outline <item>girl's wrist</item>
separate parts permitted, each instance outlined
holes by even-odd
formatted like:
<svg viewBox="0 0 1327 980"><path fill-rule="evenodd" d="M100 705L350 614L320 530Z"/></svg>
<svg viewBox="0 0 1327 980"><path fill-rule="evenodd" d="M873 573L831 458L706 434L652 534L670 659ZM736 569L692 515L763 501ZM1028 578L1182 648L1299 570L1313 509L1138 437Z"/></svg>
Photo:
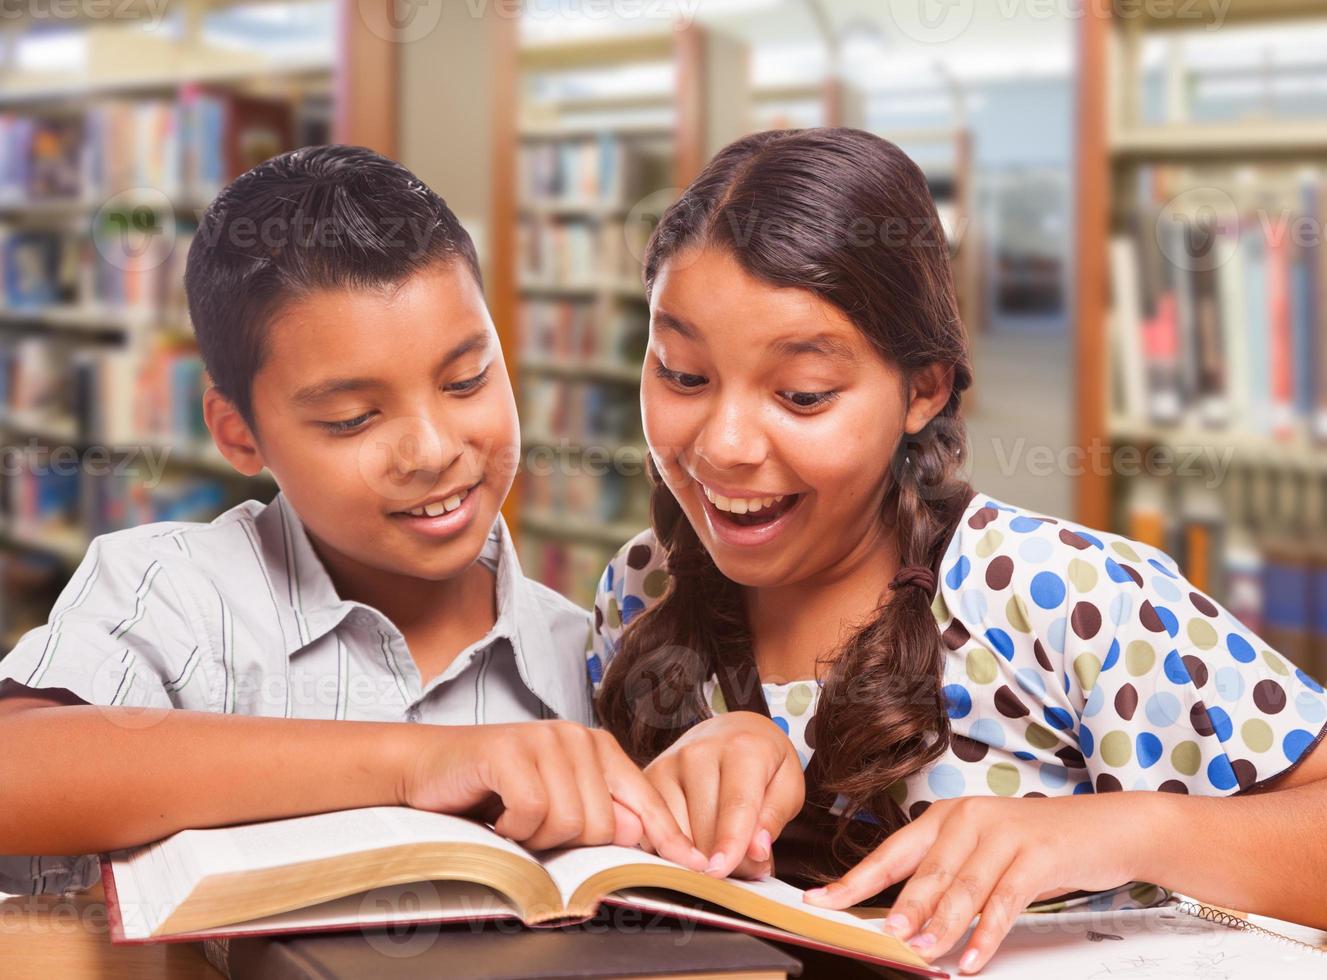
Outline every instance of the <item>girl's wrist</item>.
<svg viewBox="0 0 1327 980"><path fill-rule="evenodd" d="M1186 837L1192 830L1185 827L1188 797L1180 794L1156 791L1125 791L1111 794L1116 804L1112 820L1117 822L1119 840L1126 862L1125 872L1129 881L1141 881L1168 887L1174 881L1173 870L1182 858Z"/></svg>

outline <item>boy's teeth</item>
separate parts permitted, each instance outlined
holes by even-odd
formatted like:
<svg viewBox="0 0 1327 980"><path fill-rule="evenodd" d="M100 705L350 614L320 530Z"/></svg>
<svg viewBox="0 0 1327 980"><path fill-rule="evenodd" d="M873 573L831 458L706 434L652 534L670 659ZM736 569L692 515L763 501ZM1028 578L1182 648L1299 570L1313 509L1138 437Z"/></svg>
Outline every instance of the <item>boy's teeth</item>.
<svg viewBox="0 0 1327 980"><path fill-rule="evenodd" d="M739 514L755 513L765 508L770 507L784 499L785 495L757 498L731 498L715 493L702 485L705 495L718 510Z"/></svg>

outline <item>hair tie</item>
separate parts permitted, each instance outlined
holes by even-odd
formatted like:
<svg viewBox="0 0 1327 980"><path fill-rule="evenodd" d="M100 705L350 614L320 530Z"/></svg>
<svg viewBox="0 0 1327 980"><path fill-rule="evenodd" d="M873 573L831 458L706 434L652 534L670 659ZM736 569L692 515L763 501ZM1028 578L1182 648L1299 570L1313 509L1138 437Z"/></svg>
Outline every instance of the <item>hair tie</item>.
<svg viewBox="0 0 1327 980"><path fill-rule="evenodd" d="M934 592L936 583L933 571L923 566L911 565L900 568L890 585L890 589L897 589L907 586L915 586L922 589L929 595Z"/></svg>

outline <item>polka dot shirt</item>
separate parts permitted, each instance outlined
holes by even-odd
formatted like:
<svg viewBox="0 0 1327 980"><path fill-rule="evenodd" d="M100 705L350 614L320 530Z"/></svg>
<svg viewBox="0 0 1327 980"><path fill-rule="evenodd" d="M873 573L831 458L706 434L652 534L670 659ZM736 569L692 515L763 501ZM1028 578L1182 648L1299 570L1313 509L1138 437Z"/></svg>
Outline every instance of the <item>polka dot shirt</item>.
<svg viewBox="0 0 1327 980"><path fill-rule="evenodd" d="M935 800L976 795L1037 797L1124 790L1154 790L1222 797L1255 787L1295 766L1327 731L1327 695L1319 682L1276 652L1217 603L1188 582L1169 555L1143 543L1032 513L978 493L970 502L943 558L933 612L945 651L943 691L953 735L945 754L893 787L894 800L914 820ZM629 542L607 566L597 590L588 674L596 688L631 620L663 595L669 583L662 550L648 530ZM820 686L811 680L763 686L772 717L793 742L804 767L814 750L814 717ZM1153 886L1136 884L1089 902L1096 907L1128 907L1162 897L1140 891ZM715 678L705 683L705 697L715 713L727 710Z"/></svg>

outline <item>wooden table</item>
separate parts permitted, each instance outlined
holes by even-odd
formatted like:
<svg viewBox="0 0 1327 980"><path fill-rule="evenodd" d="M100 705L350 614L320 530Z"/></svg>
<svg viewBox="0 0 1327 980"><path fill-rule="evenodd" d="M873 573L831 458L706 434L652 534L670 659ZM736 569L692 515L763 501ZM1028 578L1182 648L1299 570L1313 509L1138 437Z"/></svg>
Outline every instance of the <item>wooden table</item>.
<svg viewBox="0 0 1327 980"><path fill-rule="evenodd" d="M0 974L7 980L213 980L221 980L222 975L207 962L198 943L172 943L137 946L115 946L110 942L105 899L99 882L87 891L70 896L12 896L0 900Z"/></svg>

